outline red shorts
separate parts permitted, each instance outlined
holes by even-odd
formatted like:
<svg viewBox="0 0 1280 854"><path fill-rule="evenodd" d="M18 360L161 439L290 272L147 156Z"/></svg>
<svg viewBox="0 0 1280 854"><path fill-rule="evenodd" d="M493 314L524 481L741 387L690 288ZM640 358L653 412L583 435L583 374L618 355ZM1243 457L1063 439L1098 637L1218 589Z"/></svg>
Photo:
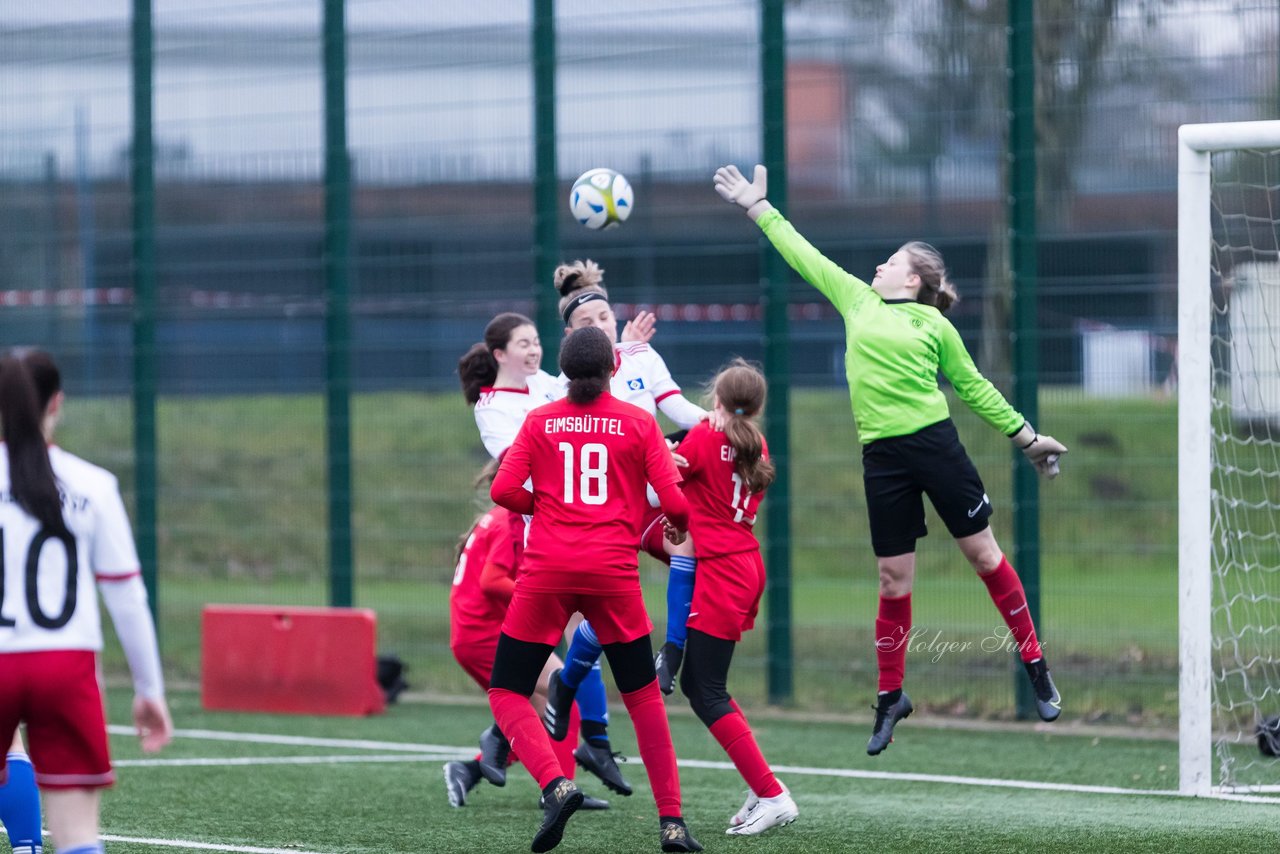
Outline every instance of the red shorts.
<svg viewBox="0 0 1280 854"><path fill-rule="evenodd" d="M665 513L659 508L649 508L643 519L639 549L665 564L670 564L670 557L666 550L666 542L664 529Z"/></svg>
<svg viewBox="0 0 1280 854"><path fill-rule="evenodd" d="M696 571L694 592L687 626L721 639L739 641L743 633L753 627L765 585L765 569L759 550L728 555L699 558Z"/></svg>
<svg viewBox="0 0 1280 854"><path fill-rule="evenodd" d="M488 690L496 653L498 638L497 633L490 635L461 635L453 639L451 649L455 658L464 671L484 689Z"/></svg>
<svg viewBox="0 0 1280 854"><path fill-rule="evenodd" d="M96 652L82 650L53 651L0 654L0 738L6 746L0 753L0 779L6 779L5 754L20 721L26 721L28 752L36 772L36 781L43 788L99 788L109 786L114 782L108 747L103 701L97 676Z"/></svg>
<svg viewBox="0 0 1280 854"><path fill-rule="evenodd" d="M558 643L569 620L575 611L580 611L590 623L601 645L629 642L650 633L654 627L646 612L642 593L638 584L633 591L605 594L594 594L528 590L517 584L501 630L510 637L527 642L554 645Z"/></svg>

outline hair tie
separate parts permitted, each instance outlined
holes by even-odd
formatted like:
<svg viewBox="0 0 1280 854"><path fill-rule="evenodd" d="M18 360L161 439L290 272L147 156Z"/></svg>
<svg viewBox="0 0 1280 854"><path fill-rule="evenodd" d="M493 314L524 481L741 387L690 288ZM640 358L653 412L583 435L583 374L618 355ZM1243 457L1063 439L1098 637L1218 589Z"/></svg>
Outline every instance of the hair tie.
<svg viewBox="0 0 1280 854"><path fill-rule="evenodd" d="M593 290L588 291L582 291L570 298L562 313L562 317L566 326L569 325L571 316L578 307L594 300L607 300L607 298L603 293Z"/></svg>
<svg viewBox="0 0 1280 854"><path fill-rule="evenodd" d="M743 415L744 413L744 409L739 407L734 409L734 413L737 415Z"/></svg>

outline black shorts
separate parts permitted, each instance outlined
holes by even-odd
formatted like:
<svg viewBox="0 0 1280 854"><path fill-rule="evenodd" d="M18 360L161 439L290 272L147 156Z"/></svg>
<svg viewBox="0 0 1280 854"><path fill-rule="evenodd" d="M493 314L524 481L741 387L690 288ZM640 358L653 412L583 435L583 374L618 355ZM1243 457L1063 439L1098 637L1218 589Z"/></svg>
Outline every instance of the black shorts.
<svg viewBox="0 0 1280 854"><path fill-rule="evenodd" d="M874 440L863 447L864 481L873 548L879 558L915 552L916 540L927 535L922 495L926 494L953 537L959 538L975 534L987 528L992 509L982 481L959 439L953 421L947 419L908 435Z"/></svg>

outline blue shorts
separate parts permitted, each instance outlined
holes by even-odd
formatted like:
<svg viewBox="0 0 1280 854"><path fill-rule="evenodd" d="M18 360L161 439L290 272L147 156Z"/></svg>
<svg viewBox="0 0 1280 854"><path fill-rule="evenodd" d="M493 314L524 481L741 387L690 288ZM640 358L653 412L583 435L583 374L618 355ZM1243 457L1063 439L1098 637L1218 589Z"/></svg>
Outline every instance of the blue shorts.
<svg viewBox="0 0 1280 854"><path fill-rule="evenodd" d="M877 557L889 557L914 552L917 540L927 535L923 498L926 494L953 537L959 538L976 534L987 528L992 508L983 483L960 441L953 422L948 418L908 435L874 440L863 447L864 481L873 548Z"/></svg>

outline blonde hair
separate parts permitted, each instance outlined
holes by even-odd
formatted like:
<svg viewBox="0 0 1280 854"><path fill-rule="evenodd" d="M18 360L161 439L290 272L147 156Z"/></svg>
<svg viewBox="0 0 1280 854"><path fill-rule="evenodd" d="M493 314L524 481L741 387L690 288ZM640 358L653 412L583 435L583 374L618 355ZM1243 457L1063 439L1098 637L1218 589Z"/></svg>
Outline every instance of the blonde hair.
<svg viewBox="0 0 1280 854"><path fill-rule="evenodd" d="M603 284L603 269L595 262L589 259L559 265L553 273L553 283L561 298L558 304L558 311L563 319L566 309L580 292L587 291L599 293L607 300L609 295ZM564 318L567 327L568 319Z"/></svg>
<svg viewBox="0 0 1280 854"><path fill-rule="evenodd" d="M939 311L944 313L959 300L958 292L949 278L941 253L933 246L922 241L912 241L903 245L900 251L906 252L910 259L912 271L921 278L921 286L916 298L918 302L936 307Z"/></svg>
<svg viewBox="0 0 1280 854"><path fill-rule="evenodd" d="M764 491L776 478L775 466L764 454L764 436L754 419L763 411L768 387L760 368L738 357L718 372L711 384L714 395L725 411L724 434L735 451L735 469L750 492L757 493Z"/></svg>

